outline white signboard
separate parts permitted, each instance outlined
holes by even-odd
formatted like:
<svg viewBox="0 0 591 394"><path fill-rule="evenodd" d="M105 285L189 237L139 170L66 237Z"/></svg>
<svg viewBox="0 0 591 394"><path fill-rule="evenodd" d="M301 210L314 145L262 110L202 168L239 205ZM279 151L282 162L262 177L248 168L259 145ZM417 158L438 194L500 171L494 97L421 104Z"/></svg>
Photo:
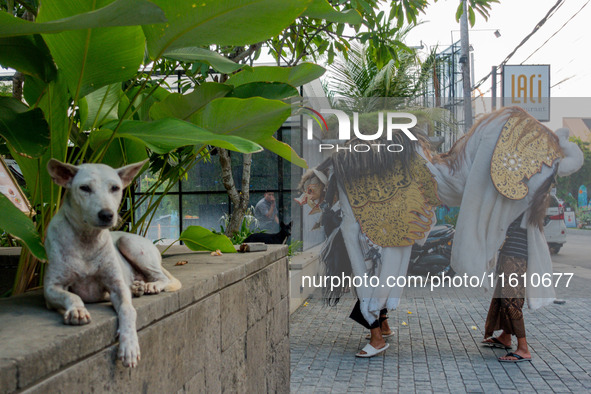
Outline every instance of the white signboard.
<svg viewBox="0 0 591 394"><path fill-rule="evenodd" d="M522 108L539 121L550 121L550 65L505 65L502 72L503 78L502 90L503 106L507 107L514 106L518 106Z"/></svg>

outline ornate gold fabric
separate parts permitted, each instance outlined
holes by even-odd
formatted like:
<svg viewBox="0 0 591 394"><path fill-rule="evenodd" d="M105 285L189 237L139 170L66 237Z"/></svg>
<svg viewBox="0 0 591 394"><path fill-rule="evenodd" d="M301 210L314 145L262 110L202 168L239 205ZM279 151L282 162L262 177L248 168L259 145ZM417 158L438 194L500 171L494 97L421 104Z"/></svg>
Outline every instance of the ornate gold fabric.
<svg viewBox="0 0 591 394"><path fill-rule="evenodd" d="M523 199L528 194L528 187L526 183L532 176L541 171L543 164L551 167L554 162L562 156L562 152L556 142L553 133L531 117L527 118L518 115L510 117L504 126L496 145L491 162L491 177L497 191L502 195L513 200Z"/></svg>
<svg viewBox="0 0 591 394"><path fill-rule="evenodd" d="M417 155L411 162L406 172L399 163L391 170L385 169L380 173L367 176L352 184L344 182L347 195L354 214L361 227L361 231L375 244L384 247L408 246L413 244L416 240L423 238L434 220L433 207L440 204L437 195L437 188L436 183L427 167L423 158Z"/></svg>

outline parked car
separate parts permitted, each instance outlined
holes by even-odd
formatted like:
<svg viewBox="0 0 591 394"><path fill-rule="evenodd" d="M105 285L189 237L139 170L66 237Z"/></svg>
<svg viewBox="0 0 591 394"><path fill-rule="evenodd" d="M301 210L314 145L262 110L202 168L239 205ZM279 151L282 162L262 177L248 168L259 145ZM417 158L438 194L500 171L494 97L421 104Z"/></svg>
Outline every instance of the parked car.
<svg viewBox="0 0 591 394"><path fill-rule="evenodd" d="M548 206L544 222L544 232L547 243L550 250L551 254L557 254L566 241L566 226L564 220L564 204L557 198L553 195L550 195L551 200L549 207Z"/></svg>

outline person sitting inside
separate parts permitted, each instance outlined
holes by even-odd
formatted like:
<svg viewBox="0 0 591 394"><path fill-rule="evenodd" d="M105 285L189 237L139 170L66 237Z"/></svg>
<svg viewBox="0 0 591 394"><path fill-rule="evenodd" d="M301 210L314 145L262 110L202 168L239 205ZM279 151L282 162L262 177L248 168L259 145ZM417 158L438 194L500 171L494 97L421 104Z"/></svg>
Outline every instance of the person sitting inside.
<svg viewBox="0 0 591 394"><path fill-rule="evenodd" d="M258 201L255 207L254 214L255 217L258 221L258 229L262 231L264 230L268 233L273 233L278 231L279 227L279 220L277 214L276 204L275 197L273 192L266 192L261 200Z"/></svg>

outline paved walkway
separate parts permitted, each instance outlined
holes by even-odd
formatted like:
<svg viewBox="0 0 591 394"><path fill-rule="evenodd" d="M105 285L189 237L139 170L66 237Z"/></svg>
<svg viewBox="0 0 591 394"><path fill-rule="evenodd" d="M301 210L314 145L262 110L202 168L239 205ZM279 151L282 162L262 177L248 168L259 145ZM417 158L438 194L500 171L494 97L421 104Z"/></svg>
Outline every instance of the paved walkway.
<svg viewBox="0 0 591 394"><path fill-rule="evenodd" d="M566 392L591 392L591 298L588 281L575 276L568 291L559 289L558 296L568 300L564 305L551 305L536 311L524 310L527 334L533 361L516 364L499 363L497 359L505 351L480 347L490 296L477 289L462 290L442 289L434 291L406 290L398 310L390 312L390 324L397 334L387 339L391 346L384 354L370 359L358 359L353 355L368 342L363 336L368 332L347 317L355 303L352 297L346 297L335 307L325 307L319 292L291 316L290 331L291 353L291 391L296 393L389 392Z"/></svg>

